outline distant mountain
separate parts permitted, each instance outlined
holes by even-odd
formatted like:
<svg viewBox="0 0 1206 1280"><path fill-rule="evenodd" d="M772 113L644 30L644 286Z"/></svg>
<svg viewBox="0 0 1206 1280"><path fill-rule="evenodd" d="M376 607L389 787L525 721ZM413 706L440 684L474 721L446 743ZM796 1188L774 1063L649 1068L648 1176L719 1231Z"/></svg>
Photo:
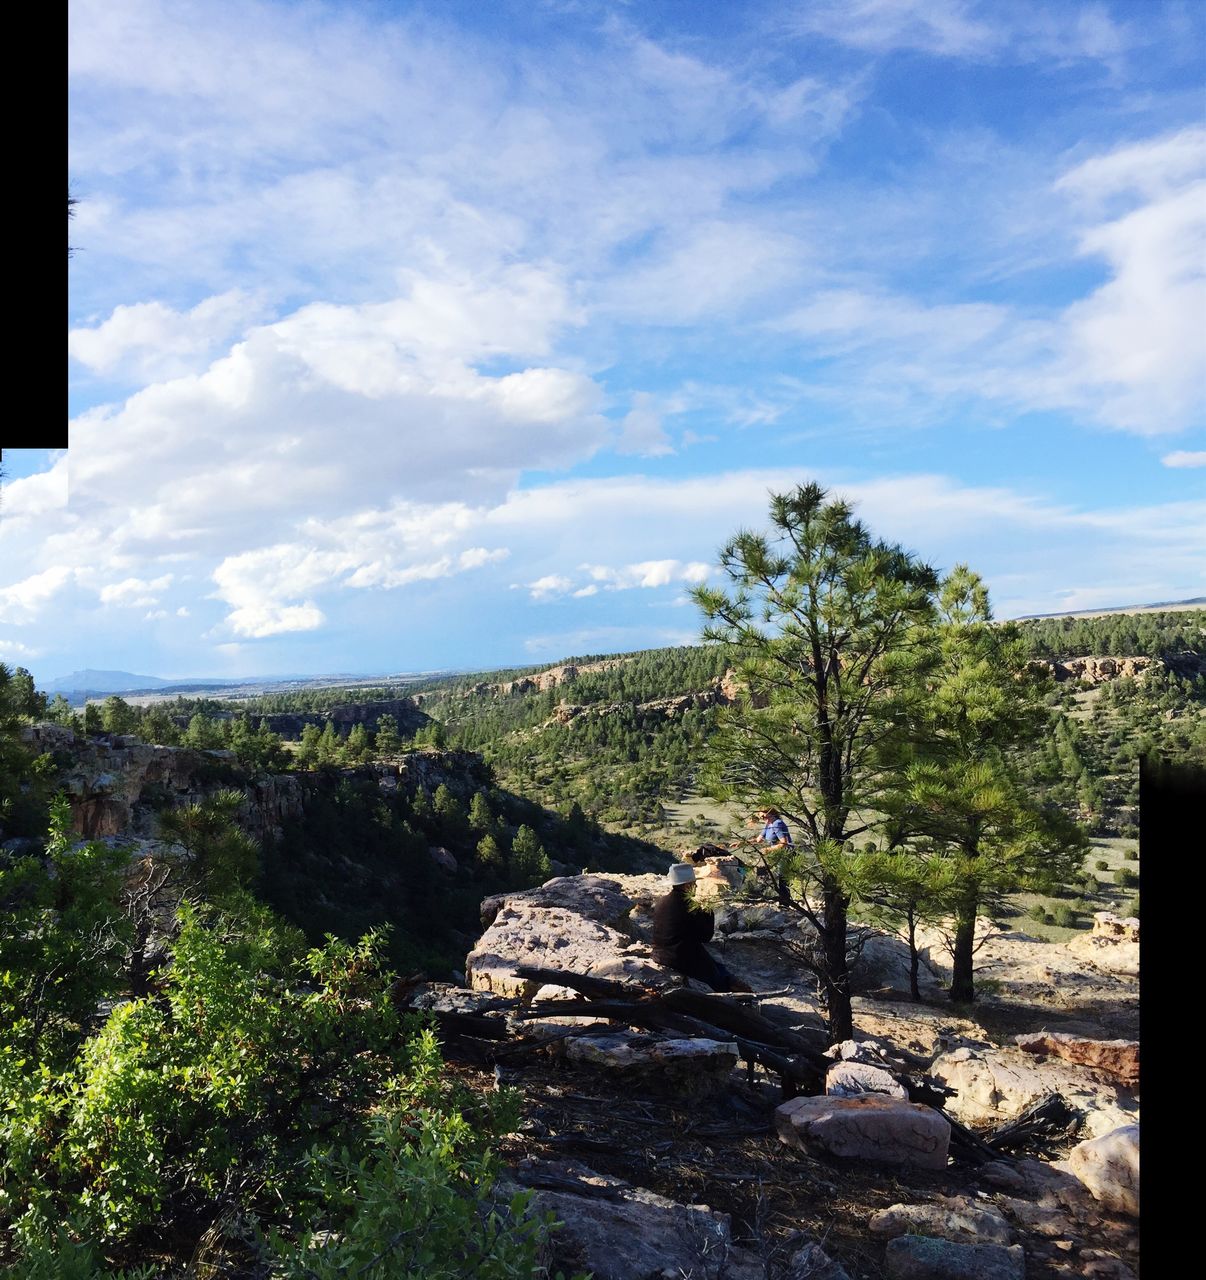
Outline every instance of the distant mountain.
<svg viewBox="0 0 1206 1280"><path fill-rule="evenodd" d="M1142 605L1119 606L1095 609L1030 615L1019 615L1013 620L1018 621L1042 620L1065 617L1082 617L1086 618L1154 612L1174 612L1200 609L1206 606L1206 597L1197 597L1179 601L1160 602Z"/></svg>
<svg viewBox="0 0 1206 1280"><path fill-rule="evenodd" d="M120 671L85 669L52 680L44 688L49 693L63 692L116 693L142 691L186 684L193 687L207 686L220 687L230 683L224 680L208 680L188 681L172 680Z"/></svg>

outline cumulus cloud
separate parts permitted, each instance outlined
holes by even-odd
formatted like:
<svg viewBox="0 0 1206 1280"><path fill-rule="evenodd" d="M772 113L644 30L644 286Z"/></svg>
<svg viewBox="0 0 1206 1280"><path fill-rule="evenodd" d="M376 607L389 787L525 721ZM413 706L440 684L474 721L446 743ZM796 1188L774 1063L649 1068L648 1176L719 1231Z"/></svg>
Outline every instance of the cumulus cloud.
<svg viewBox="0 0 1206 1280"><path fill-rule="evenodd" d="M585 564L581 566L597 582L612 590L622 590L636 588L660 588L680 581L701 582L708 576L709 566L702 562L683 563L673 559L634 563L617 568Z"/></svg>
<svg viewBox="0 0 1206 1280"><path fill-rule="evenodd" d="M1170 452L1161 458L1162 465L1172 468L1194 468L1206 466L1206 451L1190 451L1181 450Z"/></svg>
<svg viewBox="0 0 1206 1280"><path fill-rule="evenodd" d="M34 620L49 601L62 590L75 575L72 569L63 565L53 565L48 568L0 589L0 622L21 623Z"/></svg>
<svg viewBox="0 0 1206 1280"><path fill-rule="evenodd" d="M43 650L31 647L10 639L0 637L0 657L6 660L20 662L40 656Z"/></svg>
<svg viewBox="0 0 1206 1280"><path fill-rule="evenodd" d="M93 372L151 381L180 375L202 368L222 347L264 313L264 303L242 290L236 289L205 299L184 313L157 301L117 306L106 320L92 327L80 326L69 331L68 353Z"/></svg>
<svg viewBox="0 0 1206 1280"><path fill-rule="evenodd" d="M160 593L170 585L174 576L169 573L152 580L146 580L135 577L130 577L118 582L103 586L99 591L99 597L102 603L130 607L145 607L157 603Z"/></svg>

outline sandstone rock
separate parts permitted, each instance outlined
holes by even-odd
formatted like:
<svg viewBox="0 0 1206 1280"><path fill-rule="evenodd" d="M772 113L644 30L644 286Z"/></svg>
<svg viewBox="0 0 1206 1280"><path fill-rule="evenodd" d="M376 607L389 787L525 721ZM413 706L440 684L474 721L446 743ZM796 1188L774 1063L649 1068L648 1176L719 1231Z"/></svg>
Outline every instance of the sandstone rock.
<svg viewBox="0 0 1206 1280"><path fill-rule="evenodd" d="M1020 1245L1005 1247L995 1244L962 1244L920 1235L905 1235L889 1241L885 1255L885 1274L889 1280L1025 1280L1025 1265L1023 1249Z"/></svg>
<svg viewBox="0 0 1206 1280"><path fill-rule="evenodd" d="M617 929L623 926L633 905L632 899L624 893L619 882L612 878L585 873L581 875L554 878L531 890L505 893L485 898L481 905L481 919L483 926L490 927L503 907L521 905L534 908L558 908Z"/></svg>
<svg viewBox="0 0 1206 1280"><path fill-rule="evenodd" d="M1066 1160L1056 1164L1078 1178L1107 1209L1134 1217L1139 1217L1139 1124L1121 1127L1101 1137L1081 1143L1074 1148Z"/></svg>
<svg viewBox="0 0 1206 1280"><path fill-rule="evenodd" d="M564 1225L550 1236L554 1270L561 1269L566 1274L588 1272L597 1280L659 1280L664 1277L700 1280L763 1280L766 1271L761 1260L732 1242L729 1216L702 1205L686 1205L615 1179L595 1175L569 1162L542 1162L546 1170L571 1189L539 1189L540 1171L522 1168L516 1172L522 1182L535 1183L529 1211L541 1215L551 1212ZM519 1188L508 1180L500 1180L499 1192L506 1197ZM579 1183L581 1194L571 1188Z"/></svg>
<svg viewBox="0 0 1206 1280"><path fill-rule="evenodd" d="M626 1081L637 1082L667 1091L696 1096L720 1091L728 1087L731 1073L740 1058L736 1043L702 1039L660 1039L617 1029L606 1034L576 1036L566 1042L565 1056L571 1062L598 1068Z"/></svg>
<svg viewBox="0 0 1206 1280"><path fill-rule="evenodd" d="M939 1198L936 1204L907 1205L898 1204L872 1214L867 1224L873 1235L891 1238L907 1234L923 1235L960 1243L988 1243L1008 1246L1014 1242L1014 1232L1000 1212L989 1205L978 1205L965 1197Z"/></svg>
<svg viewBox="0 0 1206 1280"><path fill-rule="evenodd" d="M513 899L501 908L466 959L465 973L472 989L531 998L542 984L516 976L515 969L521 965L542 966L634 984L660 986L676 980L676 975L654 963L647 949L609 926L566 909Z"/></svg>
<svg viewBox="0 0 1206 1280"><path fill-rule="evenodd" d="M1137 917L1120 917L1110 912L1099 912L1094 914L1094 922L1091 936L1124 942L1138 943L1140 939L1140 923Z"/></svg>
<svg viewBox="0 0 1206 1280"><path fill-rule="evenodd" d="M1050 1092L1057 1092L1082 1115L1083 1131L1093 1138L1138 1118L1138 1109L1134 1099L1101 1073L1093 1069L1055 1059L1038 1059L1019 1050L960 1047L937 1058L929 1070L933 1077L956 1091L956 1096L948 1100L945 1108L961 1122L969 1125L994 1124L1015 1117Z"/></svg>
<svg viewBox="0 0 1206 1280"><path fill-rule="evenodd" d="M851 1097L863 1094L877 1094L907 1100L907 1090L893 1078L889 1072L880 1067L862 1062L842 1061L829 1068L826 1074L826 1095L834 1097Z"/></svg>
<svg viewBox="0 0 1206 1280"><path fill-rule="evenodd" d="M780 1105L775 1111L775 1124L781 1141L807 1151L821 1151L836 1156L911 1165L924 1168L943 1169L947 1166L950 1126L942 1116L928 1107L878 1095L868 1094L847 1098L823 1097L798 1097Z"/></svg>
<svg viewBox="0 0 1206 1280"><path fill-rule="evenodd" d="M1162 659L1144 656L1085 656L1044 664L1052 669L1055 681L1077 680L1091 685L1095 685L1121 678L1144 679L1150 670L1163 668Z"/></svg>
<svg viewBox="0 0 1206 1280"><path fill-rule="evenodd" d="M739 887L743 880L744 866L738 858L727 856L706 857L703 863L695 866L696 876L696 898L712 897Z"/></svg>
<svg viewBox="0 0 1206 1280"><path fill-rule="evenodd" d="M1139 1083L1139 1041L1119 1040L1102 1041L1060 1033L1038 1032L1014 1037L1018 1047L1025 1052L1041 1056L1051 1056L1106 1072L1128 1088L1136 1088Z"/></svg>

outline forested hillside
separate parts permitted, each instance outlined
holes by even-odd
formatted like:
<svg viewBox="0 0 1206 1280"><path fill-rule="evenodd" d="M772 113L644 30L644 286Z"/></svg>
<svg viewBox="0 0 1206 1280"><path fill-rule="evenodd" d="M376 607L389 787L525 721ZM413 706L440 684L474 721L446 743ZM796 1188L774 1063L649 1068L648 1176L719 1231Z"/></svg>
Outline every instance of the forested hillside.
<svg viewBox="0 0 1206 1280"><path fill-rule="evenodd" d="M698 646L630 653L612 668L587 672L540 691L498 687L531 672L486 672L415 689L426 712L444 724L450 740L482 752L508 783L560 809L576 802L599 821L673 842L690 832L666 822L665 806L693 791L703 742L716 721L714 692L730 661L720 646ZM1206 762L1206 679L1191 660L1175 669L1158 664L1139 678L1125 676L1090 688L1073 679L1052 684L1049 696L1053 727L1026 766L1035 786L1104 834L1135 833L1139 756L1145 753L1169 760ZM1019 624L1033 657L1049 662L1091 655L1202 659L1206 652L1206 611L1172 611L1164 613L1036 620ZM568 660L564 666L598 663L600 655Z"/></svg>

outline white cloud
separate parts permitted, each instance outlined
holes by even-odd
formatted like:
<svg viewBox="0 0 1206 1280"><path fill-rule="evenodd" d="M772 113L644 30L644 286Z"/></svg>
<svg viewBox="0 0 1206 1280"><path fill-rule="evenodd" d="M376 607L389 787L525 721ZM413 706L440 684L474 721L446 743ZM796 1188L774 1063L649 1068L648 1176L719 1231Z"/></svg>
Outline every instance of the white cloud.
<svg viewBox="0 0 1206 1280"><path fill-rule="evenodd" d="M43 650L28 646L16 641L0 637L0 658L10 661L20 662L40 656Z"/></svg>
<svg viewBox="0 0 1206 1280"><path fill-rule="evenodd" d="M118 582L107 585L99 589L99 597L102 603L130 607L145 607L157 603L159 594L171 584L174 576L169 573L152 580L146 580L135 577L130 577Z"/></svg>
<svg viewBox="0 0 1206 1280"><path fill-rule="evenodd" d="M1161 458L1162 465L1172 468L1194 468L1206 466L1206 451L1189 451L1181 450L1168 453Z"/></svg>
<svg viewBox="0 0 1206 1280"><path fill-rule="evenodd" d="M77 327L68 334L68 354L94 372L106 375L118 373L145 381L177 376L197 370L265 311L264 304L243 291L236 289L205 299L187 312L179 312L158 301L117 306L107 320L94 327Z"/></svg>
<svg viewBox="0 0 1206 1280"><path fill-rule="evenodd" d="M989 0L808 0L795 8L784 24L802 33L821 34L871 54L884 55L904 49L979 62L1092 59L1112 63L1124 53L1134 36L1112 20L1107 10L1101 5L1051 6L1039 0L1014 0L1006 7Z"/></svg>
<svg viewBox="0 0 1206 1280"><path fill-rule="evenodd" d="M74 576L74 570L62 565L54 565L9 586L0 588L0 622L11 623L23 623L35 620L48 602L63 589Z"/></svg>
<svg viewBox="0 0 1206 1280"><path fill-rule="evenodd" d="M617 568L605 566L585 564L581 566L596 582L604 584L608 590L620 590L636 588L660 588L675 582L700 582L708 576L709 566L701 562L683 563L673 559L634 563Z"/></svg>
<svg viewBox="0 0 1206 1280"><path fill-rule="evenodd" d="M542 600L555 597L564 594L569 591L573 584L570 579L561 575L552 574L546 575L531 582L524 584L533 600Z"/></svg>

